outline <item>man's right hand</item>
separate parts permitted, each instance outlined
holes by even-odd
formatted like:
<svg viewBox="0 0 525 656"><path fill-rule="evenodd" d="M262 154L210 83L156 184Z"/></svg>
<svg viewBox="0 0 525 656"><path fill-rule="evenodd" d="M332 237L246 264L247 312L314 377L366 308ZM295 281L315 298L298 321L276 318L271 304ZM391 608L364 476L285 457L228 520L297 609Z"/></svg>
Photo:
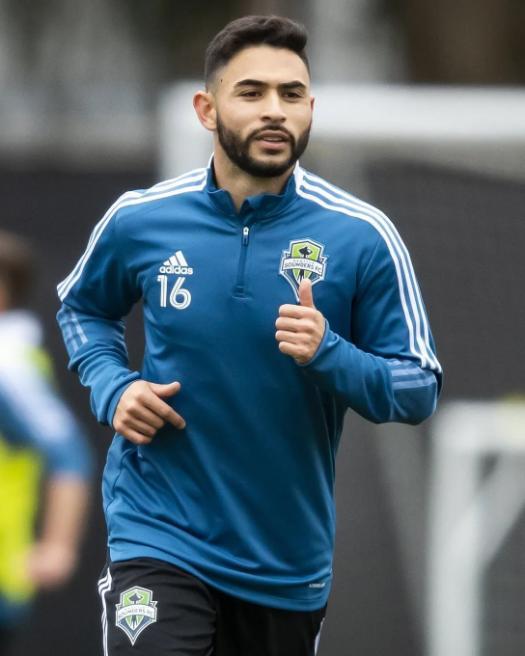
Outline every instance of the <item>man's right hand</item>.
<svg viewBox="0 0 525 656"><path fill-rule="evenodd" d="M168 398L178 393L181 387L180 382L174 382L167 384L160 384L152 383L139 379L127 387L120 399L113 418L113 428L120 434L134 443L140 445L149 444L157 432L161 428L168 422L178 429L183 429L186 425L184 419L162 399Z"/></svg>

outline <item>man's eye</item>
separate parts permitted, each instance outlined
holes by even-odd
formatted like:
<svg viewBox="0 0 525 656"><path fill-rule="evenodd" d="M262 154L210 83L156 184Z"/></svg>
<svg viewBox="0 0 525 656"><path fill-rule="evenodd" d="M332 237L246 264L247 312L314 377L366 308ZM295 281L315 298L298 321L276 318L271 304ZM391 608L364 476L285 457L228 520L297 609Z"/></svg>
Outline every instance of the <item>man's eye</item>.
<svg viewBox="0 0 525 656"><path fill-rule="evenodd" d="M285 97L291 99L299 99L302 97L300 93L291 91L285 93Z"/></svg>
<svg viewBox="0 0 525 656"><path fill-rule="evenodd" d="M252 97L256 97L258 96L260 92L256 91L246 91L241 94L243 98L244 97L248 97L248 98Z"/></svg>

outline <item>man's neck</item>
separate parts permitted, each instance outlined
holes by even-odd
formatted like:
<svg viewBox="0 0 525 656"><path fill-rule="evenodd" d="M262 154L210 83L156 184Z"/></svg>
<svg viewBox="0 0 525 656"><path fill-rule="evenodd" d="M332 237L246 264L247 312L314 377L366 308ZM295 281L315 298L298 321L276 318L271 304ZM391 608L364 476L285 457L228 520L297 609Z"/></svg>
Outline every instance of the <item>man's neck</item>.
<svg viewBox="0 0 525 656"><path fill-rule="evenodd" d="M248 197L265 193L278 194L282 191L288 178L293 170L293 166L280 176L268 178L259 178L252 176L238 168L220 149L215 149L213 162L214 166L215 180L218 187L229 192L237 211L239 211L244 201Z"/></svg>

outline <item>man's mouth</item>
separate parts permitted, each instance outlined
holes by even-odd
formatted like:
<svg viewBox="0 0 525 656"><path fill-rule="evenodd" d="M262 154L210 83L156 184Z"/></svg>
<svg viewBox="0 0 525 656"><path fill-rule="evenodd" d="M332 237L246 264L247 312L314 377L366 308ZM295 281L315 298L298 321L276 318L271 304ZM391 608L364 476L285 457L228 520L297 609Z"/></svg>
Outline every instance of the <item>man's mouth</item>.
<svg viewBox="0 0 525 656"><path fill-rule="evenodd" d="M273 143L277 143L288 142L290 139L288 135L282 132L268 131L260 133L256 136L256 140L268 142Z"/></svg>

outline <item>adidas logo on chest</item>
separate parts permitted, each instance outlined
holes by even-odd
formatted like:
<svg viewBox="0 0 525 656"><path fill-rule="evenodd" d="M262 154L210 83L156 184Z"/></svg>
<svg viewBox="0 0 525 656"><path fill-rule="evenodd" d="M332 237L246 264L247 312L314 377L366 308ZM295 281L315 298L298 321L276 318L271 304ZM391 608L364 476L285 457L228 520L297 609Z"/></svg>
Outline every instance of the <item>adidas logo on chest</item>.
<svg viewBox="0 0 525 656"><path fill-rule="evenodd" d="M160 266L158 273L182 275L184 276L193 274L193 268L189 266L181 250L178 250Z"/></svg>

